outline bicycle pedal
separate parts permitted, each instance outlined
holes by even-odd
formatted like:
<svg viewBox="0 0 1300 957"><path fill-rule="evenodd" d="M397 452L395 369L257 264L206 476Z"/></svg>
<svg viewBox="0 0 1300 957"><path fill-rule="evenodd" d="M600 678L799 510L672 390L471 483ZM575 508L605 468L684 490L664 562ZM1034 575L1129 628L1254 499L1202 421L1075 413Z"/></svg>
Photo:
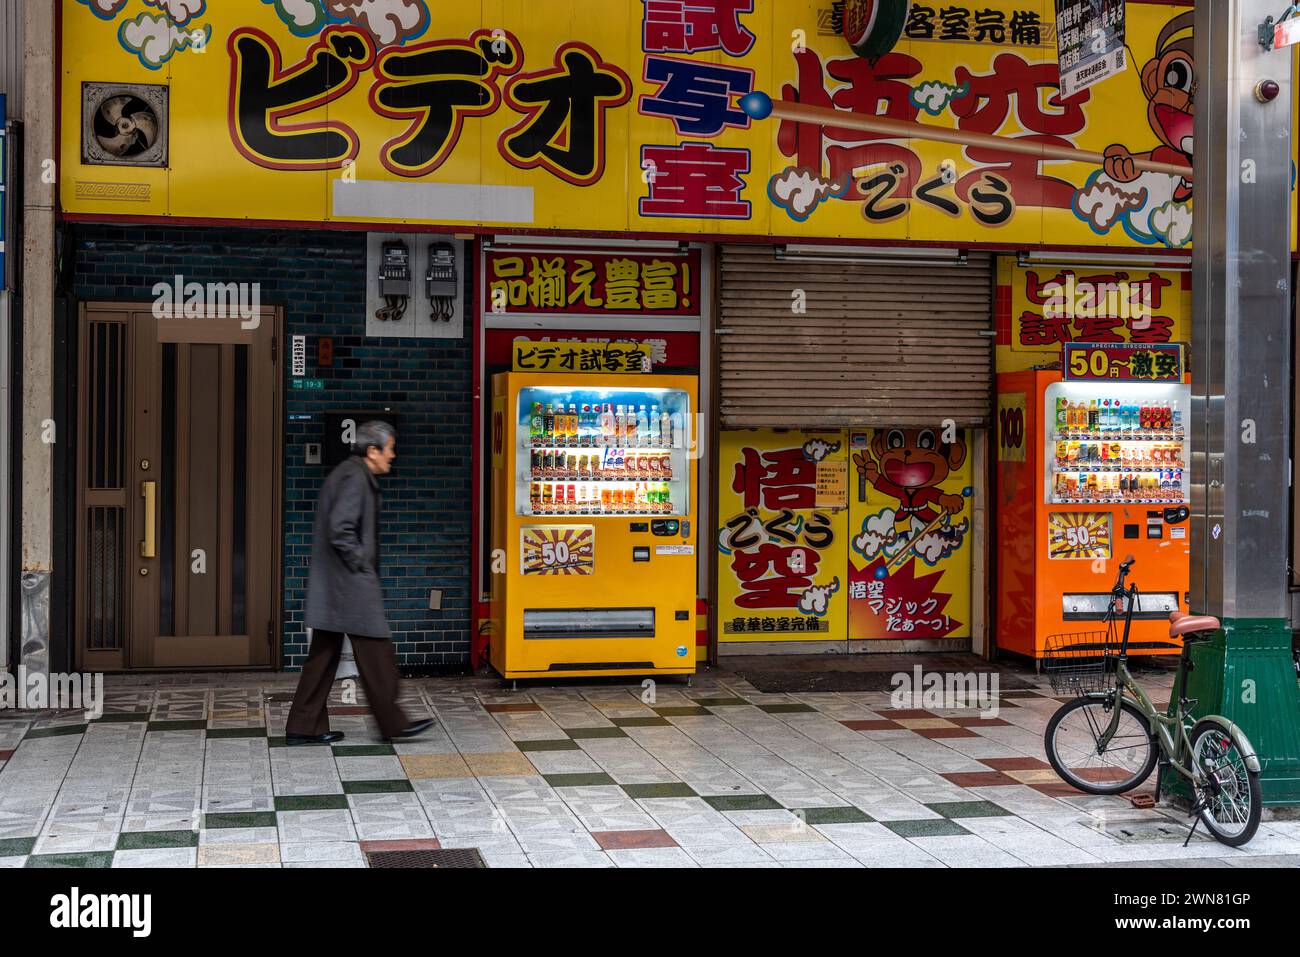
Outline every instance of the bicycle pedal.
<svg viewBox="0 0 1300 957"><path fill-rule="evenodd" d="M1155 807L1156 802L1154 796L1149 794L1139 794L1131 797L1130 802L1133 807L1137 809L1149 809Z"/></svg>

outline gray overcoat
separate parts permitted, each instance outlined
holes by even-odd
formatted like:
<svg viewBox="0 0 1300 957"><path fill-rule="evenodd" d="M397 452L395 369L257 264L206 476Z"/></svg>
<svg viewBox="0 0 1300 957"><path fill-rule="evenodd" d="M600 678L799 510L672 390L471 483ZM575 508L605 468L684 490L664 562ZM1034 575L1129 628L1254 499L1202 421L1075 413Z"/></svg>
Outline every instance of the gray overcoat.
<svg viewBox="0 0 1300 957"><path fill-rule="evenodd" d="M360 456L353 455L337 466L327 478L320 493L315 515L305 618L306 625L311 628L345 633L354 637L391 637L384 613L383 599L378 575L379 561L378 539L380 494L377 480Z"/></svg>

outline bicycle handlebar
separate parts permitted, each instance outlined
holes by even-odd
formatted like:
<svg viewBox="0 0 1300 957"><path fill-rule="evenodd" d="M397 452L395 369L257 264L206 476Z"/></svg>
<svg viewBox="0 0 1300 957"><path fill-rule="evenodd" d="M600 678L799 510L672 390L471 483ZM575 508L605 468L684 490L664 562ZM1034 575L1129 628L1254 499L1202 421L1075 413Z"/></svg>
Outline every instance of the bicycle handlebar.
<svg viewBox="0 0 1300 957"><path fill-rule="evenodd" d="M1125 590L1125 579L1130 569L1135 562L1134 556L1130 555L1120 564L1116 582L1112 593L1118 596L1123 594Z"/></svg>

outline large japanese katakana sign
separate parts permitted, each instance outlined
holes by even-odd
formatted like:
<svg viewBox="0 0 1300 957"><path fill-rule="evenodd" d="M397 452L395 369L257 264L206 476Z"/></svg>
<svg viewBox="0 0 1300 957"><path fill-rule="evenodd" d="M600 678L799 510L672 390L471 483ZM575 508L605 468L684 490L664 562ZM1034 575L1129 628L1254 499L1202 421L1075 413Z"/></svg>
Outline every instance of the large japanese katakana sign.
<svg viewBox="0 0 1300 957"><path fill-rule="evenodd" d="M1061 99L1053 0L911 2L898 44L878 58L857 56L837 29L831 0L469 0L447 4L399 0L62 0L62 205L69 213L301 222L415 223L607 232L933 240L942 242L1181 247L1190 241L1192 184L1179 174L1142 169L1147 160L1177 169L1191 164L1194 73L1189 7L1130 4L1126 36L1135 58L1130 70ZM793 104L898 120L901 132L869 132L781 116ZM132 156L151 156L166 132L164 165L131 165ZM1066 150L1053 160L1023 152L1027 142ZM761 92L776 102L768 114L752 108ZM958 134L956 143L936 141L934 130ZM165 100L139 86L167 87Z"/></svg>

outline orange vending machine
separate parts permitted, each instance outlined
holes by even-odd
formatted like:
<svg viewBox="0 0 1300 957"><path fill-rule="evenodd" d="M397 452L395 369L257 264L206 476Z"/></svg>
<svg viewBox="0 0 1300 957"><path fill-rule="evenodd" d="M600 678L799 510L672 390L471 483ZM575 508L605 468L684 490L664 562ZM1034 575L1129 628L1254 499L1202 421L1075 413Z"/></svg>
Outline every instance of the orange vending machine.
<svg viewBox="0 0 1300 957"><path fill-rule="evenodd" d="M1185 353L1182 344L1065 344L1061 372L1036 370L998 375L999 439L997 479L997 647L1041 659L1048 635L1099 629L1119 562L1132 554L1136 560L1132 576L1141 589L1129 647L1135 654L1176 652L1166 632L1169 611L1186 608L1189 581L1189 451L1190 387L1185 380Z"/></svg>

